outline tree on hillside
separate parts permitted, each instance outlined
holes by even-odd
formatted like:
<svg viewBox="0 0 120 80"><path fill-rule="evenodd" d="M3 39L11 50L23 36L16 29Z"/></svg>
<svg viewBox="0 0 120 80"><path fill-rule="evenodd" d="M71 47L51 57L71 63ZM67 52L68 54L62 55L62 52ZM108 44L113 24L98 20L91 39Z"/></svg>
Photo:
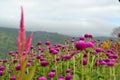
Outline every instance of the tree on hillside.
<svg viewBox="0 0 120 80"><path fill-rule="evenodd" d="M117 27L113 29L112 34L113 36L117 37L120 32L120 27Z"/></svg>

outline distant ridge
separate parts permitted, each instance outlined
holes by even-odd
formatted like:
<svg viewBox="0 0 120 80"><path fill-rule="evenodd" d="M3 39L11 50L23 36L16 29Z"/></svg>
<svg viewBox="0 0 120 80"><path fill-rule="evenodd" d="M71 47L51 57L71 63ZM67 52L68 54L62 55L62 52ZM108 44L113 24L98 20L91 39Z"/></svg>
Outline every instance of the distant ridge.
<svg viewBox="0 0 120 80"><path fill-rule="evenodd" d="M0 57L4 57L6 53L7 53L12 50L13 51L17 49L16 42L17 44L17 40L18 30L19 29L13 28L0 27ZM64 43L64 40L71 38L70 36L63 35L61 34L48 32L42 31L34 31L33 39L32 43L33 45L37 44L38 41L42 41L44 45L44 43L48 40L51 41L52 44L59 43ZM30 31L28 31L27 30L26 35L28 35L32 32Z"/></svg>

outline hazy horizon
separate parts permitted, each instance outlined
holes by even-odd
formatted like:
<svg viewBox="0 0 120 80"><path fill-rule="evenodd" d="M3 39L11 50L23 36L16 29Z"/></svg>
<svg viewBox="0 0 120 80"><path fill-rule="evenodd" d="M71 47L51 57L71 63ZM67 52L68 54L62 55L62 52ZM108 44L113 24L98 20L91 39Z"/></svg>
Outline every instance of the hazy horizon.
<svg viewBox="0 0 120 80"><path fill-rule="evenodd" d="M25 26L26 30L35 31L39 31L56 32L62 34L75 36L84 35L85 33L89 33L94 35L95 36L111 36L111 34L112 30L120 25L120 2L119 4L118 0L90 0L92 1L84 0L56 0L22 0L24 1L18 0L1 0L0 3L0 11L1 9L0 16L0 26L3 27L19 28L20 14L20 5L22 5L24 9L25 19Z"/></svg>

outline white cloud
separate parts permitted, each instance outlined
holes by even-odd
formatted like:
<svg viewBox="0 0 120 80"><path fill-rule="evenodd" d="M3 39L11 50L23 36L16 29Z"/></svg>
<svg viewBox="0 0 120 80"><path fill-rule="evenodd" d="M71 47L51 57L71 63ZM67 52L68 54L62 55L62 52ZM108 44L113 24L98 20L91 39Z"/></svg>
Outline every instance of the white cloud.
<svg viewBox="0 0 120 80"><path fill-rule="evenodd" d="M65 34L75 34L77 35L87 33L92 33L96 35L106 35L108 36L114 27L118 27L115 24L114 20L119 20L120 18L120 3L116 0L23 0L22 2L19 0L1 0L0 3L0 11L1 9L0 18L0 22L2 22L2 24L0 25L5 26L10 25L14 27L19 26L18 24L20 17L20 4L22 4L24 8L25 16L25 24L27 29L38 30L48 31L53 32L57 32ZM7 22L9 24L3 24Z"/></svg>

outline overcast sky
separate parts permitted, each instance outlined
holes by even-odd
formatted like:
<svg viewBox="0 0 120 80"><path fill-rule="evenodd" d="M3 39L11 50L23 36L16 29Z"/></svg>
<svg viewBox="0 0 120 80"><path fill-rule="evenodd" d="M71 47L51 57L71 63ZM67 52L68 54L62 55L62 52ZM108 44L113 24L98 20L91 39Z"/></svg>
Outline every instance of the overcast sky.
<svg viewBox="0 0 120 80"><path fill-rule="evenodd" d="M20 14L20 5L23 5L25 17L25 28L28 30L36 30L52 32L56 32L69 35L75 35L79 36L85 34L85 33L89 33L94 35L105 36L110 36L110 32L111 33L113 28L120 26L120 2L119 4L118 0L0 0L0 26L4 27L8 27L19 28Z"/></svg>

